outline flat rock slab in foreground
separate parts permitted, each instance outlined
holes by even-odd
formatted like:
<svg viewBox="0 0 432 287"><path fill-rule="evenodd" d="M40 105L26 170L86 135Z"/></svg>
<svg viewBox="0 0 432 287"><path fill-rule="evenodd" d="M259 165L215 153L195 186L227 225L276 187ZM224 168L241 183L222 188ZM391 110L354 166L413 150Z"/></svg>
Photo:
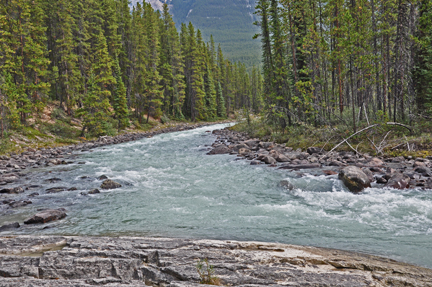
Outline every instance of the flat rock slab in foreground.
<svg viewBox="0 0 432 287"><path fill-rule="evenodd" d="M7 236L0 239L0 286L156 286L184 287L189 286L209 286L199 284L200 278L196 268L197 260L206 258L214 268L215 274L225 286L259 287L264 286L432 286L432 270L378 257L330 249L268 243L206 240L124 237L115 238L97 237L29 236Z"/></svg>

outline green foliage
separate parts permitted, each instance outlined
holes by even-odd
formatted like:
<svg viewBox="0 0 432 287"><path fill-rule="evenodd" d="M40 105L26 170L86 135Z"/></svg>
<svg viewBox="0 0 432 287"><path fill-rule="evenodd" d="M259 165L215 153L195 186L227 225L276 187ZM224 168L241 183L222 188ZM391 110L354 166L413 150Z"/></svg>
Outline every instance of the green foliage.
<svg viewBox="0 0 432 287"><path fill-rule="evenodd" d="M108 126L107 125L108 118L110 114L110 105L107 97L105 92L101 90L101 88L93 72L91 72L88 83L88 90L83 100L83 107L77 110L76 115L83 118L83 127L82 134L83 136L86 128L91 135L96 136L106 135Z"/></svg>
<svg viewBox="0 0 432 287"><path fill-rule="evenodd" d="M131 121L137 120L140 127L145 120L151 127L151 118L158 119L163 116L180 120L212 120L245 105L250 106L251 93L250 82L259 87L256 78L253 82L244 64L228 62L219 47L216 56L215 43L205 44L202 33L191 24L183 28L180 37L167 4L161 13L154 10L148 2L138 3L130 10L127 0L35 0L0 0L0 125L3 133L25 127L28 123L27 119L34 116L39 123L46 103L51 99L58 108L51 114L56 123L49 131L62 137L68 133L67 127L75 116L83 123L81 134L87 134L91 137L109 134L129 126ZM198 11L205 8L200 2L194 2ZM220 92L216 93L217 83L221 83ZM232 6L232 2L224 0L224 4ZM222 15L219 8L218 17Z"/></svg>
<svg viewBox="0 0 432 287"><path fill-rule="evenodd" d="M200 277L200 284L217 285L221 285L219 278L217 278L214 274L214 270L212 265L210 265L207 258L199 260L196 266L197 271Z"/></svg>
<svg viewBox="0 0 432 287"><path fill-rule="evenodd" d="M58 120L53 124L45 124L41 127L41 131L49 133L62 138L65 139L75 139L78 135L79 131L75 128L72 127L68 124L63 121L59 120Z"/></svg>

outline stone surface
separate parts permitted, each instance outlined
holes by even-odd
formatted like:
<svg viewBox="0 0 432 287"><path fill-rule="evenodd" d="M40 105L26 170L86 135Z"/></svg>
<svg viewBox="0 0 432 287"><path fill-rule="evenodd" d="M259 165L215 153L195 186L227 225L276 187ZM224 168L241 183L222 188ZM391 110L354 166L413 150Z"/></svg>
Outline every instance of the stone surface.
<svg viewBox="0 0 432 287"><path fill-rule="evenodd" d="M321 148L317 147L311 147L307 148L307 153L311 154L310 155L318 153L325 152L325 150Z"/></svg>
<svg viewBox="0 0 432 287"><path fill-rule="evenodd" d="M92 189L92 190L87 193L89 194L96 194L100 193L99 189Z"/></svg>
<svg viewBox="0 0 432 287"><path fill-rule="evenodd" d="M27 224L47 223L48 222L61 219L65 217L66 217L66 215L65 210L61 208L62 209L50 209L44 210L25 220L24 223Z"/></svg>
<svg viewBox="0 0 432 287"><path fill-rule="evenodd" d="M432 270L407 264L384 258L339 250L272 243L206 240L127 237L110 238L106 237L28 236L7 236L0 239L0 286L146 286L196 287L210 285L202 285L196 267L197 261L207 257L214 270L214 274L224 286L252 287L269 286L350 286L430 286L432 282Z"/></svg>
<svg viewBox="0 0 432 287"><path fill-rule="evenodd" d="M284 188L288 190L292 190L294 189L294 185L289 181L287 180L283 180L279 182L279 185Z"/></svg>
<svg viewBox="0 0 432 287"><path fill-rule="evenodd" d="M103 189L114 189L122 187L120 186L122 185L112 180L108 179L106 179L106 181L105 179L100 187Z"/></svg>
<svg viewBox="0 0 432 287"><path fill-rule="evenodd" d="M342 169L339 173L338 177L351 192L361 192L364 188L369 187L371 186L370 181L368 177L359 167L353 166L347 166Z"/></svg>
<svg viewBox="0 0 432 287"><path fill-rule="evenodd" d="M6 224L0 227L0 232L3 231L19 228L20 226L21 225L17 222L13 222L15 223L7 224Z"/></svg>
<svg viewBox="0 0 432 287"><path fill-rule="evenodd" d="M220 145L215 148L215 149L212 150L207 154L212 155L221 154L225 154L230 152L230 150L227 146L223 145Z"/></svg>
<svg viewBox="0 0 432 287"><path fill-rule="evenodd" d="M409 187L410 180L411 180L409 176L404 174L399 173L395 173L397 174L394 174L389 178L387 184L384 186L386 187L398 189L405 189Z"/></svg>

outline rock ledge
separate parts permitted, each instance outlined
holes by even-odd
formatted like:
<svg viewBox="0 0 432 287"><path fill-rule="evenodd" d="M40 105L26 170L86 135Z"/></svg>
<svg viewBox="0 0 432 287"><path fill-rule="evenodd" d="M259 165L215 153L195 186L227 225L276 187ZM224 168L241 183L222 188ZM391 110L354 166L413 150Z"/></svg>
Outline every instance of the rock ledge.
<svg viewBox="0 0 432 287"><path fill-rule="evenodd" d="M214 267L215 274L225 286L257 287L262 286L424 286L432 286L432 270L407 264L384 258L339 250L271 243L207 240L127 237L110 238L106 237L29 236L9 236L0 238L0 286L157 286L183 287L188 286L209 286L199 284L200 278L196 269L197 260L207 258Z"/></svg>

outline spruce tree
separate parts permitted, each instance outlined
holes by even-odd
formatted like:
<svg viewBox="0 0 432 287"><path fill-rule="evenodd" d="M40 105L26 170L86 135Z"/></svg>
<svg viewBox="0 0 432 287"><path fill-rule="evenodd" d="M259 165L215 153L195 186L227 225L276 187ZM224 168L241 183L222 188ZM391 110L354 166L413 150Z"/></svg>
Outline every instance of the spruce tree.
<svg viewBox="0 0 432 287"><path fill-rule="evenodd" d="M118 130L129 126L129 114L127 105L126 90L125 86L122 79L121 69L117 59L115 69L115 75L116 83L113 96L113 103L114 113L115 117L118 122Z"/></svg>
<svg viewBox="0 0 432 287"><path fill-rule="evenodd" d="M218 82L216 86L217 88L216 92L217 98L216 97L217 105L217 116L221 118L226 118L226 114L225 101L222 92L222 88L220 83Z"/></svg>
<svg viewBox="0 0 432 287"><path fill-rule="evenodd" d="M91 135L96 136L106 135L106 124L111 114L111 106L105 92L101 88L100 82L94 72L91 69L89 72L89 77L87 83L87 91L83 98L82 102L83 106L76 111L77 116L82 117L82 123L83 127L82 129L81 136L84 136L86 129Z"/></svg>

